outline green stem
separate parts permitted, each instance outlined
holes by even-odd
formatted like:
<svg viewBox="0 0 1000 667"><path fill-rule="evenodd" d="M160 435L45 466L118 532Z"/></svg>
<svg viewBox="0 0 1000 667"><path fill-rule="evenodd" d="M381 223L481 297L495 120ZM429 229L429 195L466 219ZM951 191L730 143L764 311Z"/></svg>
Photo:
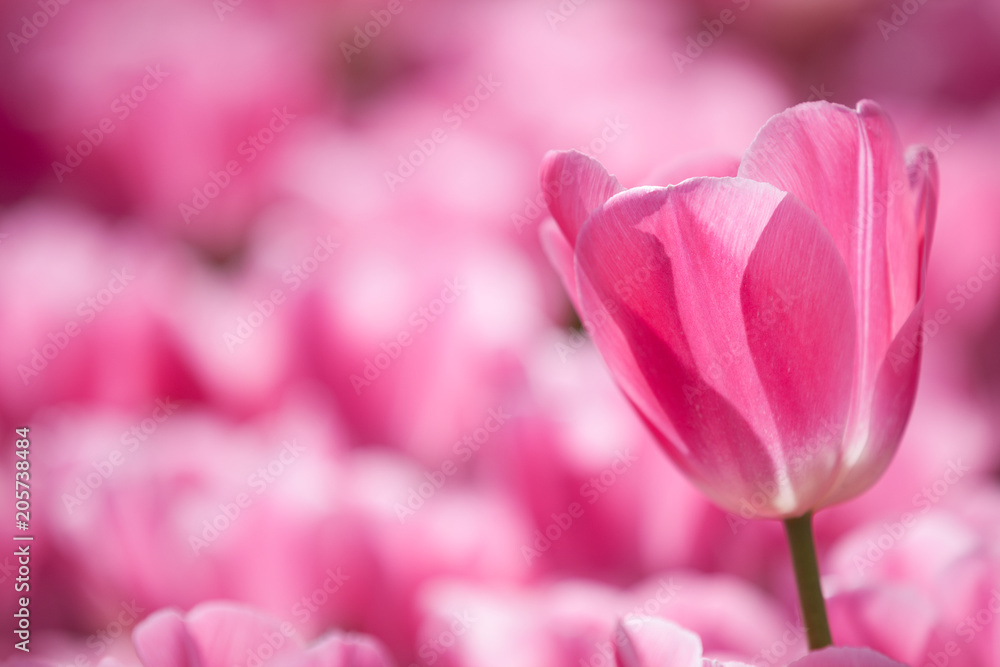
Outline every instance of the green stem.
<svg viewBox="0 0 1000 667"><path fill-rule="evenodd" d="M792 558L802 611L803 619L807 633L810 650L815 650L833 644L827 618L825 604L821 590L818 566L812 529L812 511L800 517L789 519L784 521Z"/></svg>

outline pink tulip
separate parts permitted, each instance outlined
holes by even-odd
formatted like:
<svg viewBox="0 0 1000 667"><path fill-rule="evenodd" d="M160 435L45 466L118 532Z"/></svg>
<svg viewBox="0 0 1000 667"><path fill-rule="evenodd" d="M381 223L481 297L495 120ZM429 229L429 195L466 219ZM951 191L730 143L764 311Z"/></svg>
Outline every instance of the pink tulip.
<svg viewBox="0 0 1000 667"><path fill-rule="evenodd" d="M924 276L936 205L937 175L933 154L923 147L911 150L906 160L891 121L874 102L862 101L855 110L825 102L805 103L775 116L762 129L735 171L714 160L714 176L690 178L672 186L625 189L595 161L577 152L550 152L542 166L542 182L554 220L541 229L544 243L586 325L623 391L677 464L716 503L734 513L750 507L757 518L789 518L854 497L872 485L887 467L898 445L912 405L919 370Z"/></svg>
<svg viewBox="0 0 1000 667"><path fill-rule="evenodd" d="M720 662L704 658L701 640L698 635L668 621L658 618L631 616L622 622L615 634L617 666L622 667L658 667L663 664L672 667L749 667L746 663L735 661ZM899 663L869 649L863 648L832 647L813 652L790 663L788 667L903 667Z"/></svg>
<svg viewBox="0 0 1000 667"><path fill-rule="evenodd" d="M371 637L334 633L322 638L306 650L292 623L274 620L247 607L224 603L207 603L197 607L184 616L171 609L156 612L137 626L132 639L144 667L228 667L232 665L268 664L289 667L388 667L393 664L384 647Z"/></svg>

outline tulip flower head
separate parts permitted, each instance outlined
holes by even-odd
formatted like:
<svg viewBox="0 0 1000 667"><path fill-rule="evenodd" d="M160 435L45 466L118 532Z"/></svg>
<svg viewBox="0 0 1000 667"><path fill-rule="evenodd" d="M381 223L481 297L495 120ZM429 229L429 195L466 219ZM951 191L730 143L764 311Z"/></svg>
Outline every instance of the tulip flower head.
<svg viewBox="0 0 1000 667"><path fill-rule="evenodd" d="M933 153L919 146L904 153L891 120L877 104L862 100L855 109L820 101L798 105L768 120L740 161L706 161L703 175L675 174L672 186L624 188L596 161L575 151L547 153L540 173L552 217L541 229L543 243L583 321L622 390L679 468L715 502L728 511L764 518L788 519L852 498L870 487L888 466L900 441L915 395L920 359L924 280L936 206L937 174Z"/></svg>

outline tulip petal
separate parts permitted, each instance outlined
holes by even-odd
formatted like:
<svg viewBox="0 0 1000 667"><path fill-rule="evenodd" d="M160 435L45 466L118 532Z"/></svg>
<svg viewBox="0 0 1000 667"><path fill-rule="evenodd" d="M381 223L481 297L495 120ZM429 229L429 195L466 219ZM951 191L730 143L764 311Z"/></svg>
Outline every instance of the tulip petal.
<svg viewBox="0 0 1000 667"><path fill-rule="evenodd" d="M639 224L672 213L667 201L671 189L637 188L614 197L589 220L577 242L577 279L584 324L625 394L661 440L668 454L704 491L724 507L738 506L740 494L752 487L747 479L772 479L774 474L773 462L751 426L727 400L702 377L693 358L679 314L672 262L656 230L644 231Z"/></svg>
<svg viewBox="0 0 1000 667"><path fill-rule="evenodd" d="M912 148L907 157L907 169L912 190L914 194L916 227L918 231L917 255L915 269L918 274L917 298L922 297L925 285L926 272L936 219L937 203L939 188L939 177L936 159L932 151L925 147L920 146ZM890 256L908 256L905 248L896 249L890 248Z"/></svg>
<svg viewBox="0 0 1000 667"><path fill-rule="evenodd" d="M811 653L790 663L789 667L905 667L904 665L876 652L866 648L828 647Z"/></svg>
<svg viewBox="0 0 1000 667"><path fill-rule="evenodd" d="M788 198L779 205L749 258L741 289L742 304L750 350L761 383L768 398L800 505L812 506L828 491L832 472L836 469L851 402L856 332L854 306L846 267L827 233L813 215L802 208L794 198Z"/></svg>
<svg viewBox="0 0 1000 667"><path fill-rule="evenodd" d="M880 581L877 585L866 588L843 591L827 600L831 629L842 645L866 646L908 664L919 664L922 657L926 656L928 642L933 635L940 620L939 612L928 598L914 588Z"/></svg>
<svg viewBox="0 0 1000 667"><path fill-rule="evenodd" d="M892 286L892 312L893 332L898 332L903 323L910 315L916 302L922 294L937 205L938 175L936 160L932 152L926 147L918 146L910 149L907 154L905 164L907 182L910 198L906 203L912 206L911 216L901 215L898 224L890 224L887 228L887 254Z"/></svg>
<svg viewBox="0 0 1000 667"><path fill-rule="evenodd" d="M702 645L699 636L661 618L632 616L620 623L617 635L625 640L616 646L617 667L702 667Z"/></svg>
<svg viewBox="0 0 1000 667"><path fill-rule="evenodd" d="M826 226L847 266L856 307L859 344L851 432L864 429L867 419L867 404L872 393L878 368L894 335L916 303L916 271L904 265L890 272L887 245L896 250L915 234L910 180L902 160L902 151L892 123L878 105L867 100L859 103L856 110L827 102L804 103L775 116L764 126L742 160L739 176L770 183L798 197ZM847 459L858 456L858 451L850 451ZM887 230L892 230L890 243Z"/></svg>
<svg viewBox="0 0 1000 667"><path fill-rule="evenodd" d="M571 247L575 246L577 237L584 223L593 211L615 194L623 190L617 179L610 175L598 161L575 150L567 151L550 151L545 155L541 167L541 184L549 209Z"/></svg>
<svg viewBox="0 0 1000 667"><path fill-rule="evenodd" d="M916 305L890 345L878 374L868 425L857 437L863 447L853 447L854 454L845 458L844 465L829 497L823 500L822 505L827 506L848 500L867 490L886 470L898 448L916 396L924 338L922 334L926 272L935 223L938 191L938 172L935 158L930 150L922 147L914 150L907 162L916 202L915 214L920 240L915 246L916 260L911 269L919 272L915 282L919 296Z"/></svg>
<svg viewBox="0 0 1000 667"><path fill-rule="evenodd" d="M170 609L155 612L136 626L132 636L133 644L137 654L145 667L202 667L203 663L196 645L188 631L186 623L177 611Z"/></svg>
<svg viewBox="0 0 1000 667"><path fill-rule="evenodd" d="M386 650L372 638L359 635L342 634L338 633L330 635L321 639L307 651L305 659L298 663L298 667L390 667L393 663Z"/></svg>
<svg viewBox="0 0 1000 667"><path fill-rule="evenodd" d="M189 612L186 621L190 633L200 649L204 667L228 667L234 664L245 663L251 651L257 652L264 646L276 657L294 655L299 648L295 640L283 633L279 623L271 618L248 608L226 603L208 603L200 605Z"/></svg>
<svg viewBox="0 0 1000 667"><path fill-rule="evenodd" d="M878 375L868 425L862 433L861 447L856 447L857 455L843 461L843 467L832 487L832 493L821 502L821 506L828 506L849 500L865 491L881 477L895 454L911 412L917 389L923 340L921 330L923 323L923 299L922 297L891 345Z"/></svg>
<svg viewBox="0 0 1000 667"><path fill-rule="evenodd" d="M626 394L649 423L665 437L668 452L717 503L734 511L763 485L773 487L779 468L785 473L787 453L832 405L844 403L852 367L842 359L853 347L853 331L843 326L851 299L844 267L823 228L800 203L769 185L740 179L692 179L672 188L635 188L610 199L586 224L577 245L577 277L585 319L597 324L590 332ZM805 285L811 292L791 313L801 310L805 319L785 332L770 331L751 347L743 318L753 316L777 286L798 295ZM819 378L814 367L796 377L794 390L775 386L789 381L788 373L777 372L777 355L791 342L798 346L795 368L816 360L823 346L833 345L833 360L819 369L831 376ZM770 504L758 509L762 516L785 516L800 508L787 475L769 498ZM819 386L831 394L814 408L800 397ZM836 464L833 443L816 458L827 473ZM769 223L775 227L755 256L754 250ZM810 497L817 501L827 487L807 486ZM809 340L798 340L809 326L818 330ZM770 371L763 386L756 365ZM750 282L744 287L744 272L752 259ZM829 478L807 468L800 476ZM788 411L803 409L808 414L793 416ZM794 436L795 441L783 441L782 435Z"/></svg>
<svg viewBox="0 0 1000 667"><path fill-rule="evenodd" d="M576 312L580 313L579 301L576 284L573 249L556 222L551 219L546 219L539 228L540 239L544 252L558 275L565 290Z"/></svg>

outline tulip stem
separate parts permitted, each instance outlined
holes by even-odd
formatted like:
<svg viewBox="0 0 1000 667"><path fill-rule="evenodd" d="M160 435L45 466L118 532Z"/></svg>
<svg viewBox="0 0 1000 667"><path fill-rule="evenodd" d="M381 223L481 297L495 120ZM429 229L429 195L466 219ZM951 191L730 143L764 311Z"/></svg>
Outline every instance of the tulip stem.
<svg viewBox="0 0 1000 667"><path fill-rule="evenodd" d="M822 593L812 527L812 511L800 517L787 519L784 523L789 543L800 601L810 650L815 650L833 644L827 618L825 604Z"/></svg>

